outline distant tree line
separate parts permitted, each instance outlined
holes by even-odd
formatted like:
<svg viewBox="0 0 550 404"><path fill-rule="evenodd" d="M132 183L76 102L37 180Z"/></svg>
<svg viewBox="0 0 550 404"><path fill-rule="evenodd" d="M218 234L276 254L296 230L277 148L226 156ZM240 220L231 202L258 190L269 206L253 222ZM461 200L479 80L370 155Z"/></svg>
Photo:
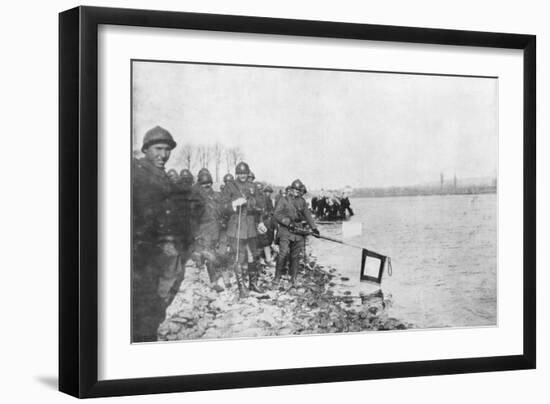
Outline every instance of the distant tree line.
<svg viewBox="0 0 550 404"><path fill-rule="evenodd" d="M364 188L355 188L351 196L354 197L378 197L401 196L435 195L455 195L474 194L497 193L497 186L495 181L493 184L487 185L473 185L450 187L424 186L394 187Z"/></svg>
<svg viewBox="0 0 550 404"><path fill-rule="evenodd" d="M209 169L213 176L214 182L220 182L226 172L232 172L237 164L246 158L240 147L226 147L220 143L210 144L202 144L186 143L176 147L173 151L169 163L173 163L178 170L188 169L194 174L201 168L205 167ZM141 150L133 150L133 157L138 158L142 155Z"/></svg>

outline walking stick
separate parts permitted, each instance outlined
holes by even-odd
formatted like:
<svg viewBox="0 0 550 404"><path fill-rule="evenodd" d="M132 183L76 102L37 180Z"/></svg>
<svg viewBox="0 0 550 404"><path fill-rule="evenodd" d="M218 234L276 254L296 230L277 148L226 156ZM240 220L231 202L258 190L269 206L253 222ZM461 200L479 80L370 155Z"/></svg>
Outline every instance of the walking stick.
<svg viewBox="0 0 550 404"><path fill-rule="evenodd" d="M241 220L242 208L243 207L239 206L238 217L237 232L236 239L237 245L236 249L235 266L235 274L239 290L239 298L244 298L248 297L248 291L244 285L244 281L239 263L240 236L241 224Z"/></svg>
<svg viewBox="0 0 550 404"><path fill-rule="evenodd" d="M236 254L235 265L238 265L239 255L240 239L241 219L241 206L239 206L238 209L238 216L237 235L237 241Z"/></svg>

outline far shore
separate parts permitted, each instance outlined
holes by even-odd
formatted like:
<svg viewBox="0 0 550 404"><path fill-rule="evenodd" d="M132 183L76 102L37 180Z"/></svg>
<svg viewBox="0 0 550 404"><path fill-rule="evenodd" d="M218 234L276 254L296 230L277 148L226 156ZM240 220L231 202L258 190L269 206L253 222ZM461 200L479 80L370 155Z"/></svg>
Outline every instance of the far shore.
<svg viewBox="0 0 550 404"><path fill-rule="evenodd" d="M444 192L418 193L420 192L412 193L374 193L370 194L354 193L350 195L350 198L376 198L399 197L424 196L470 196L492 194L497 194L496 188L495 190L484 191L468 192L467 191L461 192Z"/></svg>

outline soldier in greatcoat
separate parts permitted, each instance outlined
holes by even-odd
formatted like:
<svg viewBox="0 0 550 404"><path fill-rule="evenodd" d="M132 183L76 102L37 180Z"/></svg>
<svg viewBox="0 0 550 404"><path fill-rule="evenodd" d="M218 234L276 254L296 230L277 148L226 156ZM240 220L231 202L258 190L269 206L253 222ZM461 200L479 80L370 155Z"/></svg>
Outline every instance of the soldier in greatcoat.
<svg viewBox="0 0 550 404"><path fill-rule="evenodd" d="M285 196L280 199L275 208L274 216L279 225L278 236L279 234L279 253L277 260L274 282L277 285L283 273L287 258L290 258L290 271L292 284L295 284L298 270L300 256L303 252L305 247L305 240L307 232L303 231L305 225L308 225L314 235L319 235L319 232L312 217L305 200L302 196L306 190L304 184L298 179L293 181Z"/></svg>
<svg viewBox="0 0 550 404"><path fill-rule="evenodd" d="M341 207L342 211L341 215L344 220L346 216L346 211L348 212L350 217L354 215L354 213L351 207L351 204L348 196L344 194L341 199Z"/></svg>
<svg viewBox="0 0 550 404"><path fill-rule="evenodd" d="M175 169L171 169L169 170L168 170L167 174L172 183L174 184L179 180L179 176L176 170Z"/></svg>
<svg viewBox="0 0 550 404"><path fill-rule="evenodd" d="M182 186L189 188L194 184L194 179L193 175L189 169L183 169L180 171L179 178L179 184Z"/></svg>
<svg viewBox="0 0 550 404"><path fill-rule="evenodd" d="M205 205L205 209L200 221L198 232L195 243L195 252L199 259L204 262L208 273L212 288L218 292L224 290L217 282L221 275L222 265L227 264L226 260L223 242L220 238L223 219L223 210L226 205L223 200L221 193L217 192L212 189L213 180L210 172L202 172L198 177L197 181L200 186L200 194L204 201Z"/></svg>
<svg viewBox="0 0 550 404"><path fill-rule="evenodd" d="M242 298L248 295L248 289L260 293L264 293L258 285L259 269L259 250L257 247L257 239L256 218L258 211L255 186L249 179L250 170L248 164L241 162L236 167L236 180L232 183L227 183L224 192L230 205L232 212L228 222L227 233L228 240L233 253L237 254L236 277L240 295ZM246 266L248 271L248 279L249 283L248 288L244 281L244 275ZM252 261L246 265L247 259L247 251L252 252Z"/></svg>
<svg viewBox="0 0 550 404"><path fill-rule="evenodd" d="M269 185L265 186L261 183L256 183L256 187L258 194L259 205L261 209L258 217L259 221L258 226L258 248L260 248L260 252L264 253L266 265L274 266L274 263L271 252L271 246L274 240L274 234L276 226L276 223L273 218L273 213L274 209L271 197L273 190Z"/></svg>
<svg viewBox="0 0 550 404"><path fill-rule="evenodd" d="M234 176L230 173L226 173L223 178L223 184L220 184L220 189L221 199L225 205L222 211L222 216L220 226L220 230L219 245L218 249L223 256L227 259L231 251L231 245L229 242L227 235L227 229L229 218L233 212L231 206L226 204L229 198L228 193L234 182ZM228 261L226 265L222 266L222 274L224 281L225 288L228 289L231 287L230 275L234 273L233 269Z"/></svg>
<svg viewBox="0 0 550 404"><path fill-rule="evenodd" d="M220 193L221 191L223 197L225 198L229 196L229 191L232 187L235 180L234 176L230 173L228 173L224 175L223 180L223 187L220 186Z"/></svg>
<svg viewBox="0 0 550 404"><path fill-rule="evenodd" d="M171 209L172 227L179 243L179 252L180 264L184 269L186 263L190 257L199 227L205 208L204 200L200 194L200 190L194 187L194 177L188 169L182 169L169 199ZM183 269L179 274L177 281L172 284L161 282L165 288L169 288L169 299L171 299L178 291L185 274Z"/></svg>
<svg viewBox="0 0 550 404"><path fill-rule="evenodd" d="M281 188L278 192L275 197L274 203L274 207L276 207L280 199L286 196L286 189Z"/></svg>
<svg viewBox="0 0 550 404"><path fill-rule="evenodd" d="M160 290L160 278L168 274L168 281L176 279L178 254L171 215L172 211L169 198L174 187L165 171L165 166L176 143L171 135L166 129L157 126L146 132L143 142L142 150L144 157L132 161L132 221L133 239L132 270L132 342L157 341L157 328L165 317L165 310L169 302Z"/></svg>

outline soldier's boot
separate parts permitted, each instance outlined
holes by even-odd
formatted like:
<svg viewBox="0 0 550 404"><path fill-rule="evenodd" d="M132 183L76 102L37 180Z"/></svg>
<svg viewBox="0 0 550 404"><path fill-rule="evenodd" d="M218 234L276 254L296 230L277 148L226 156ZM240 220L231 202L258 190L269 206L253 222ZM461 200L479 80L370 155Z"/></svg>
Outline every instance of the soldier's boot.
<svg viewBox="0 0 550 404"><path fill-rule="evenodd" d="M210 285L213 290L217 292L220 292L224 290L217 282L218 281L220 276L218 272L212 263L208 262L207 261L206 266L209 277L211 285Z"/></svg>
<svg viewBox="0 0 550 404"><path fill-rule="evenodd" d="M279 255L277 258L275 271L275 275L273 281L273 289L277 289L280 287L281 283L281 279L284 273L284 266L286 261L285 257Z"/></svg>
<svg viewBox="0 0 550 404"><path fill-rule="evenodd" d="M247 288L249 291L249 286L248 282L249 278L248 273L248 264L241 264L240 269L243 283Z"/></svg>
<svg viewBox="0 0 550 404"><path fill-rule="evenodd" d="M278 263L275 270L275 275L273 280L273 284L272 288L274 289L278 289L280 285L282 273L282 269Z"/></svg>
<svg viewBox="0 0 550 404"><path fill-rule="evenodd" d="M298 268L299 266L297 261L291 260L294 262L291 262L290 267L290 271L291 279L290 281L292 286L295 286L298 272Z"/></svg>
<svg viewBox="0 0 550 404"><path fill-rule="evenodd" d="M242 272L240 268L238 268L235 272L236 279L239 293L239 298L241 299L249 297L249 293L248 289L244 283Z"/></svg>
<svg viewBox="0 0 550 404"><path fill-rule="evenodd" d="M268 266L272 267L275 265L275 261L273 259L271 252L271 248L270 246L266 246L265 248L264 246L265 261Z"/></svg>
<svg viewBox="0 0 550 404"><path fill-rule="evenodd" d="M223 281L224 281L224 285L227 290L229 290L231 287L230 275L228 271L224 270L222 273Z"/></svg>
<svg viewBox="0 0 550 404"><path fill-rule="evenodd" d="M249 263L248 273L249 281L249 290L253 291L260 294L264 293L264 290L259 287L258 283L259 277L259 272L258 265L255 261L254 263Z"/></svg>

